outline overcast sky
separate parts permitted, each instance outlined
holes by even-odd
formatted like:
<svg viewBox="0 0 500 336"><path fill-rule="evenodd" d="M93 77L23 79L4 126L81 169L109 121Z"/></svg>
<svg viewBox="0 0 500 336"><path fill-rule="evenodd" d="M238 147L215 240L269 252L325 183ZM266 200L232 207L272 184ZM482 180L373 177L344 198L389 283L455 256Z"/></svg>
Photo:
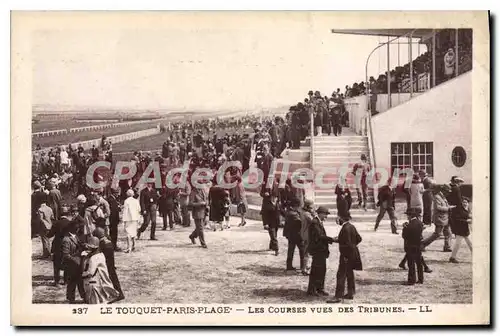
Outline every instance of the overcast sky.
<svg viewBox="0 0 500 336"><path fill-rule="evenodd" d="M46 30L33 33L33 104L122 107L127 108L218 109L232 109L281 106L294 104L303 99L308 90L320 90L323 95L330 95L338 86L343 93L345 85L364 80L366 59L371 50L387 38L331 34L332 24L315 24L304 20L285 24L267 21L261 24L255 19L252 24L246 24L244 30L237 27L220 27L214 23L212 28L191 29L105 29ZM370 75L377 76L386 69L386 49L373 55L369 69ZM400 45L400 65L406 63L408 45ZM397 65L397 46L391 49L392 67Z"/></svg>

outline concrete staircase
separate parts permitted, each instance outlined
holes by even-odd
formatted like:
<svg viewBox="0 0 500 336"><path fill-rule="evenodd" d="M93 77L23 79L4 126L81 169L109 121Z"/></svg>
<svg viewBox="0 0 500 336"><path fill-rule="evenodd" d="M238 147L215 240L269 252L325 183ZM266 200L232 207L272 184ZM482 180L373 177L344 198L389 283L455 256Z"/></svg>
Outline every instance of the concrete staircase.
<svg viewBox="0 0 500 336"><path fill-rule="evenodd" d="M356 163L360 161L361 154L369 155L367 137L355 135L351 130L344 128L342 136L337 137L325 135L314 139L314 167L315 175L320 172L324 172L326 168L339 170L341 168L345 169L350 173ZM310 192L308 198L314 198L315 207L324 206L330 210L331 214L326 221L332 225L336 219L336 197L334 193L335 187L339 181L340 175L337 171L323 175L323 182L330 185L325 190L316 184ZM352 222L357 223L361 222L374 223L377 215L375 208L373 189L368 189L367 211L358 207L356 190L352 174L347 174L347 181L353 197L353 204L351 210ZM275 173L279 177L284 162L289 164L289 173L293 173L296 169L310 167L310 142L308 138L301 143L301 149L288 151L283 153L283 159L279 159ZM246 194L248 206L246 218L257 220L261 220L260 214L262 199L258 190L246 189ZM236 214L236 207L232 206L231 213Z"/></svg>
<svg viewBox="0 0 500 336"><path fill-rule="evenodd" d="M360 136L353 133L350 129L344 128L341 136L326 135L315 137L313 146L314 150L313 157L315 175L328 169L332 172L326 172L323 178L323 187L315 185L314 196L316 206L324 206L329 209L331 214L327 220L329 222L334 222L337 216L336 203L335 186L339 183L342 170L347 172L346 178L346 182L351 192L353 199L353 203L350 211L353 223L360 222L375 222L377 212L375 209L374 194L373 189L368 189L367 211L358 207L358 201L354 177L352 174L353 166L360 161L361 154L365 154L369 159L369 153L368 140L366 136Z"/></svg>

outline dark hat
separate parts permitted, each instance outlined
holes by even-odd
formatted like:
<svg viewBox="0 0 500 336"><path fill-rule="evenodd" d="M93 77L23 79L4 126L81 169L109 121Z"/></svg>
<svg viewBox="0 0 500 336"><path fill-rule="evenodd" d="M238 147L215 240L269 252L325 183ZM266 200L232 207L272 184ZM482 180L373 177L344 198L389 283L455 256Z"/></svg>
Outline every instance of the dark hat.
<svg viewBox="0 0 500 336"><path fill-rule="evenodd" d="M86 244L86 249L89 250L95 250L99 249L99 240L98 238L94 236L90 236Z"/></svg>
<svg viewBox="0 0 500 336"><path fill-rule="evenodd" d="M316 211L319 215L319 213L328 214L326 215L330 214L329 210L325 207L323 206L319 206Z"/></svg>
<svg viewBox="0 0 500 336"><path fill-rule="evenodd" d="M105 236L105 232L104 228L100 227L97 227L93 232L92 234L93 236L98 238L99 239Z"/></svg>
<svg viewBox="0 0 500 336"><path fill-rule="evenodd" d="M351 220L352 218L349 211L348 212L343 214L339 214L338 217L341 221L345 222Z"/></svg>
<svg viewBox="0 0 500 336"><path fill-rule="evenodd" d="M367 158L365 154L361 154L361 160L367 160Z"/></svg>
<svg viewBox="0 0 500 336"><path fill-rule="evenodd" d="M407 211L407 215L411 217L412 216L416 216L420 215L420 210L416 208L409 208Z"/></svg>

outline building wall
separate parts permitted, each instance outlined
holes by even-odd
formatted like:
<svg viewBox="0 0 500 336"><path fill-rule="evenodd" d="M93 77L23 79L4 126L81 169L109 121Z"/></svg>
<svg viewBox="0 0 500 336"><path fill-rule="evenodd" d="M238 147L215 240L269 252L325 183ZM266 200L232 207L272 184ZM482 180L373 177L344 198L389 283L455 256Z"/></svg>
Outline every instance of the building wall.
<svg viewBox="0 0 500 336"><path fill-rule="evenodd" d="M366 135L366 120L363 118L367 116L367 106L366 95L362 95L355 97L345 99L344 103L348 114L349 114L350 127L357 135ZM410 93L391 93L391 106L395 107L408 101L412 98ZM385 113L388 109L388 94L378 94L376 108L379 113ZM421 94L417 92L413 94L413 98Z"/></svg>
<svg viewBox="0 0 500 336"><path fill-rule="evenodd" d="M461 176L467 185L472 183L472 132L471 128L472 122L472 86L471 71L458 77L440 85L421 95L386 112L372 117L374 149L377 168L388 168L390 173L391 161L391 142L433 142L433 164L434 178L438 184L449 182L450 177L454 175ZM452 151L455 146L461 146L465 149L467 156L465 165L459 168L454 165L451 158Z"/></svg>

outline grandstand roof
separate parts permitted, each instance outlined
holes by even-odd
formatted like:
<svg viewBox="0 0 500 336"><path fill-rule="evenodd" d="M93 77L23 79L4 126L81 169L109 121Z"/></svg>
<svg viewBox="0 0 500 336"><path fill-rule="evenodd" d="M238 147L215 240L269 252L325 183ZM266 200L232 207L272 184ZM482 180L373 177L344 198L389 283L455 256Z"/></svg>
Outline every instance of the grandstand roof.
<svg viewBox="0 0 500 336"><path fill-rule="evenodd" d="M332 29L331 32L338 34L365 35L378 36L387 36L398 37L406 34L410 34L414 29ZM426 36L432 33L433 29L416 29L413 33L413 38L421 38Z"/></svg>

